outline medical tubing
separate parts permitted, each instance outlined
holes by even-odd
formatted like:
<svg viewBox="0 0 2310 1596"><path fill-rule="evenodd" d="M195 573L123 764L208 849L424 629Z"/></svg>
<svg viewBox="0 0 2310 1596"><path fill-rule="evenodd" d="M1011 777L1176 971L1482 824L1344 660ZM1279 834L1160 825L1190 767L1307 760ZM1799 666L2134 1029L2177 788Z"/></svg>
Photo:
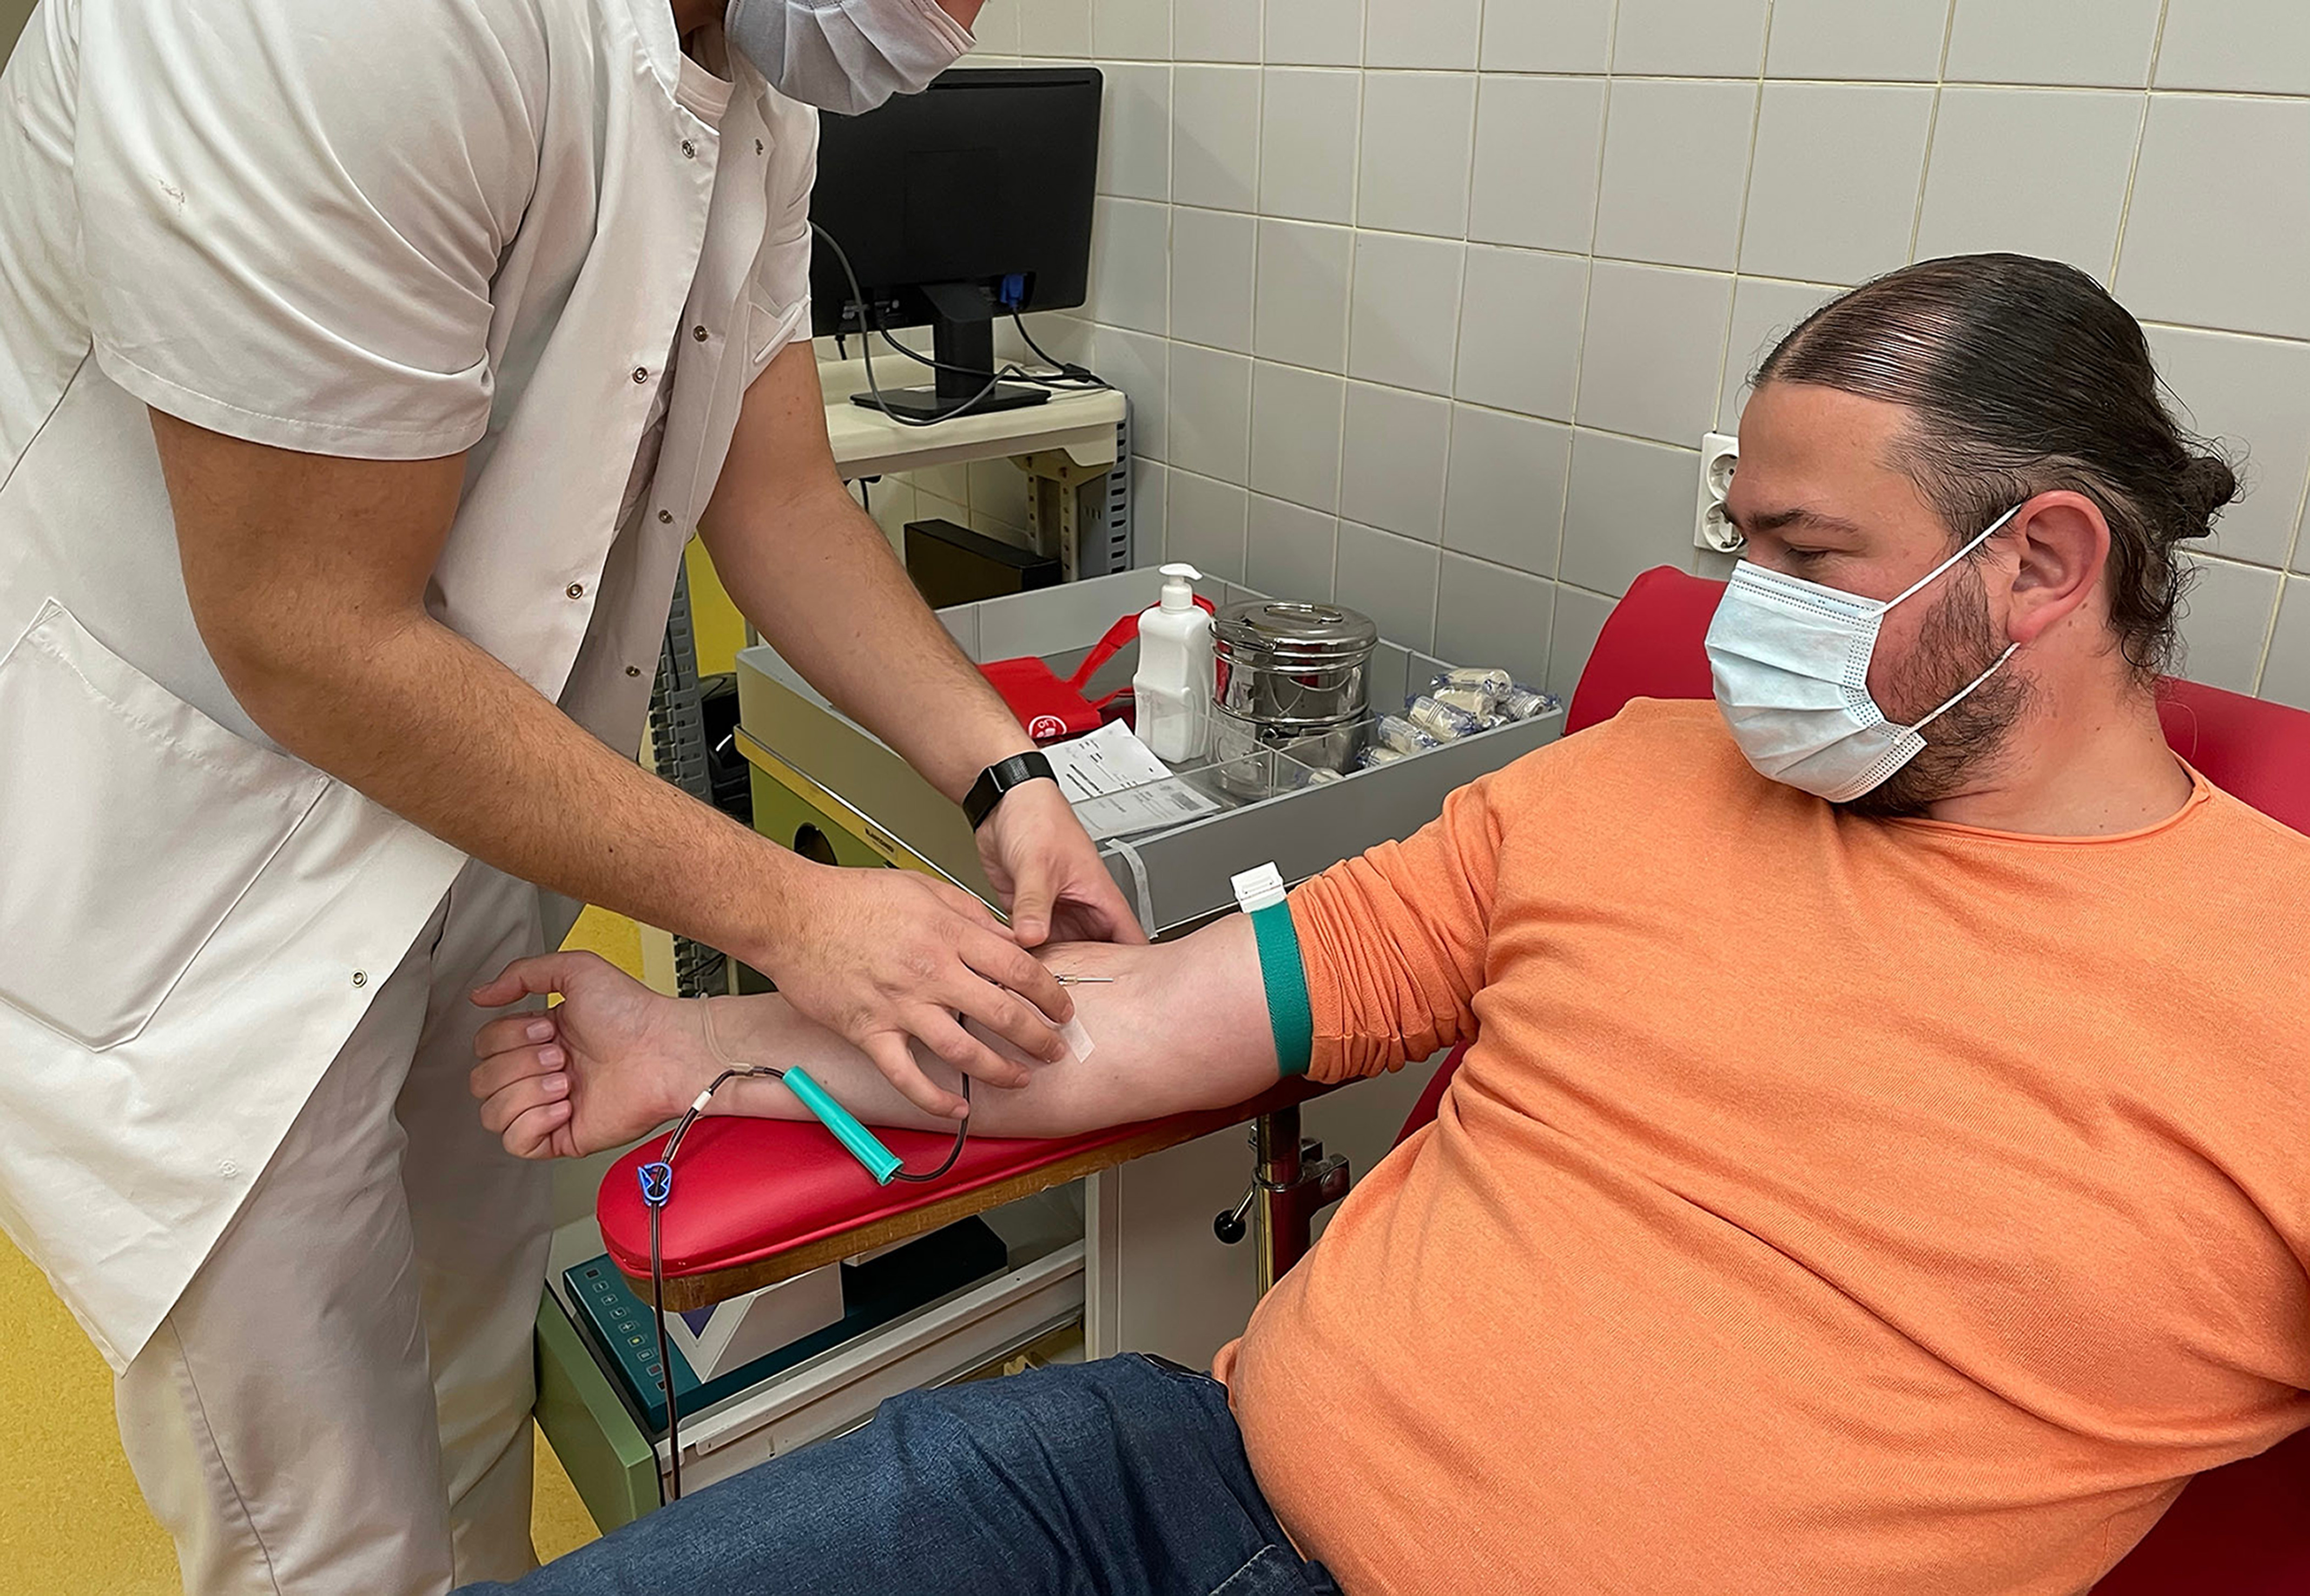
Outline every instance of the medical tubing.
<svg viewBox="0 0 2310 1596"><path fill-rule="evenodd" d="M682 1495L678 1406L673 1390L664 1306L662 1215L671 1198L674 1160L687 1135L721 1087L734 1078L765 1078L781 1080L881 1185L896 1179L921 1184L938 1180L955 1167L967 1141L968 1120L960 1121L945 1158L933 1170L915 1175L904 1171L898 1158L802 1069L734 1063L725 1051L716 1028L714 1000L707 999L701 1015L703 1037L711 1057L724 1069L692 1101L663 1142L658 1158L638 1167L637 1176L649 1219L650 1276L661 1392L665 1403L670 1470L659 1478L660 1505ZM964 1074L960 1084L967 1106L970 1098L969 1078Z"/></svg>

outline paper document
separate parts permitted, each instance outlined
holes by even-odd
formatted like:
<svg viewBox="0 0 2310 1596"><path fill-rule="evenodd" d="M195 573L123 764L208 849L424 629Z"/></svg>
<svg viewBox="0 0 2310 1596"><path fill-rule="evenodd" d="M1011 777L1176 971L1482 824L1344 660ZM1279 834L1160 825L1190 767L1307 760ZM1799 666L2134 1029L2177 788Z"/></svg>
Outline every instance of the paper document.
<svg viewBox="0 0 2310 1596"><path fill-rule="evenodd" d="M1117 721L1081 737L1043 748L1061 786L1090 835L1096 840L1177 824L1221 809L1220 802L1177 777L1130 729Z"/></svg>

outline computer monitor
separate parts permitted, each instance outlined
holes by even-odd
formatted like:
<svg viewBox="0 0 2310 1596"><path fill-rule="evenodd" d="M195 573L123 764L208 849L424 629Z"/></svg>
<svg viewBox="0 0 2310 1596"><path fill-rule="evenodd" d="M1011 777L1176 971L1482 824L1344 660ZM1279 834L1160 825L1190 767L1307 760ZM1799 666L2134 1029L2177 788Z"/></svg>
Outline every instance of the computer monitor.
<svg viewBox="0 0 2310 1596"><path fill-rule="evenodd" d="M1102 78L1096 68L950 69L919 94L897 97L858 117L822 115L812 218L840 247L868 304L859 307L838 253L818 239L811 268L814 335L868 334L869 329L930 325L939 369L934 385L907 390L883 387L884 408L923 420L949 415L986 388L994 370L993 318L999 314L1080 307L1088 287ZM968 407L973 412L1039 403L1044 389L1003 384Z"/></svg>

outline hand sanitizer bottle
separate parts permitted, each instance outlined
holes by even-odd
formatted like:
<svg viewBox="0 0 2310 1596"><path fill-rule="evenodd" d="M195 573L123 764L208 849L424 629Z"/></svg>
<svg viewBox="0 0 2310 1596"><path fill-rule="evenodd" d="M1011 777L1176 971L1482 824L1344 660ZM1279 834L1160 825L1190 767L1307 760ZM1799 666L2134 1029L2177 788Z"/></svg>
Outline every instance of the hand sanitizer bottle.
<svg viewBox="0 0 2310 1596"><path fill-rule="evenodd" d="M1158 757L1174 767L1190 763L1204 755L1214 672L1210 616L1194 603L1191 583L1202 575L1189 564L1168 564L1159 568L1166 579L1159 604L1142 612L1139 629L1139 658L1133 679L1136 733Z"/></svg>

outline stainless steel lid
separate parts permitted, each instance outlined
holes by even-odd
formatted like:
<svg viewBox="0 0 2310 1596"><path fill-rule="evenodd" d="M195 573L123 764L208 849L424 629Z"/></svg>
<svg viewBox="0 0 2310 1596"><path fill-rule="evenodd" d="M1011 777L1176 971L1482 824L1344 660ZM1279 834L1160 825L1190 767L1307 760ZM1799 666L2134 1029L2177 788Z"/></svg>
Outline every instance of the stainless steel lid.
<svg viewBox="0 0 2310 1596"><path fill-rule="evenodd" d="M1354 664L1369 657L1378 640L1378 629L1369 618L1353 610L1333 604L1280 600L1247 600L1220 609L1213 620L1214 650L1221 658L1264 669L1321 669Z"/></svg>

